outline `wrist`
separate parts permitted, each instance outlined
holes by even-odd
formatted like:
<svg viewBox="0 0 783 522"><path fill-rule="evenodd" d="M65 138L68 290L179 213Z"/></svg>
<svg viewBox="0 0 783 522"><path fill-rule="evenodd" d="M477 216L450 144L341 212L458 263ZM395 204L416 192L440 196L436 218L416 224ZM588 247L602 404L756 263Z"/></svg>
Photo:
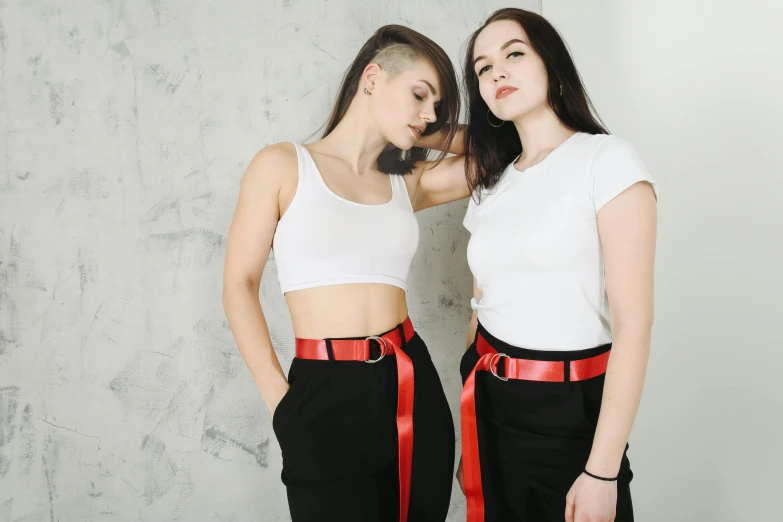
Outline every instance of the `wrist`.
<svg viewBox="0 0 783 522"><path fill-rule="evenodd" d="M609 478L616 477L619 473L622 457L622 452L619 456L611 455L601 455L594 452L590 456L584 468L590 473L602 477Z"/></svg>
<svg viewBox="0 0 783 522"><path fill-rule="evenodd" d="M257 387L262 396L263 400L270 406L274 406L287 391L290 386L282 373L271 368L267 368L258 375L257 383Z"/></svg>
<svg viewBox="0 0 783 522"><path fill-rule="evenodd" d="M610 476L605 476L599 475L592 473L586 468L583 473L589 477L596 480L603 482L615 482L619 478L619 474L614 475Z"/></svg>

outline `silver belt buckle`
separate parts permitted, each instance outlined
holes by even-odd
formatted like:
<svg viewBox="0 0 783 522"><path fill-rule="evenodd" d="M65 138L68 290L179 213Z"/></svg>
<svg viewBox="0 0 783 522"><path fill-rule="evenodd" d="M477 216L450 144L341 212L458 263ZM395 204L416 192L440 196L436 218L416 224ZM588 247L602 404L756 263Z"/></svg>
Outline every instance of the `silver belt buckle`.
<svg viewBox="0 0 783 522"><path fill-rule="evenodd" d="M510 356L506 354L498 352L491 357L489 365L490 365L490 370L493 375L499 379L503 381L507 381L509 377L502 377L497 374L495 367L495 361L500 358L504 357L510 360Z"/></svg>
<svg viewBox="0 0 783 522"><path fill-rule="evenodd" d="M386 346L387 341L383 338L378 336L370 336L365 339L368 340L376 340L380 344L381 348L381 352L380 356L376 359L368 359L363 362L370 363L376 363L383 359L386 354L387 350L387 344Z"/></svg>

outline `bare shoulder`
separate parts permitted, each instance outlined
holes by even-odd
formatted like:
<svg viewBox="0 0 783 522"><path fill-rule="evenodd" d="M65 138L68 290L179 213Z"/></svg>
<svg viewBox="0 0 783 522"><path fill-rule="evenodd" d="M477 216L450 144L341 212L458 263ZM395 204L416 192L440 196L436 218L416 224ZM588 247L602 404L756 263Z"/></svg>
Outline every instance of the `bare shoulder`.
<svg viewBox="0 0 783 522"><path fill-rule="evenodd" d="M249 182L253 184L260 183L267 185L271 184L280 186L291 182L296 183L298 166L296 149L293 143L287 142L282 142L266 146L257 152L248 165L243 180L243 184Z"/></svg>

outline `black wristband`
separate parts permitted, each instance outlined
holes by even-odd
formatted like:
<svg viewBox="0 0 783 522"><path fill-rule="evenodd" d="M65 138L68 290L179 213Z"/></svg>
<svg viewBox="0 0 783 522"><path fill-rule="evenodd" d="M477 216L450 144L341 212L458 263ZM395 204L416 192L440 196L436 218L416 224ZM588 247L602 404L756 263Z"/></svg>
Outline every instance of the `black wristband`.
<svg viewBox="0 0 783 522"><path fill-rule="evenodd" d="M585 469L584 472L586 475L595 479L607 482L611 482L619 480L618 479L619 475L613 478L608 478L602 477L592 474Z"/></svg>

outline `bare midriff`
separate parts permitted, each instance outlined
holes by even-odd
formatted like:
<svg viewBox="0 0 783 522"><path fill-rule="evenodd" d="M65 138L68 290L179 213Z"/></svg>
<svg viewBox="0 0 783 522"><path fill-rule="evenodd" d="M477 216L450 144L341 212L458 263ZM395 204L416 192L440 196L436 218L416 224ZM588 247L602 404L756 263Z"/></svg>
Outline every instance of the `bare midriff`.
<svg viewBox="0 0 783 522"><path fill-rule="evenodd" d="M370 336L388 331L404 321L408 315L405 290L389 284L368 283L370 284L348 284L319 287L289 292L285 295L292 321L295 337L303 339L315 339Z"/></svg>

